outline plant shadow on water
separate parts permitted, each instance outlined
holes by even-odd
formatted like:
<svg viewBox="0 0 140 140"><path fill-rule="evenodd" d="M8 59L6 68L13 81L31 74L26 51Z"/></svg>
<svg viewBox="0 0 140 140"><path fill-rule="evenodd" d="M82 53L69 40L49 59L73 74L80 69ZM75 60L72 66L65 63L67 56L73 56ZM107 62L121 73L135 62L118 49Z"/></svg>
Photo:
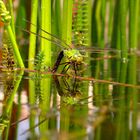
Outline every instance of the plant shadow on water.
<svg viewBox="0 0 140 140"><path fill-rule="evenodd" d="M123 139L127 137L131 139L138 138L139 140L139 133L140 129L139 118L140 114L139 109L139 86L135 86L139 84L139 79L137 80L138 82L133 85L125 83L125 84L117 82L117 75L107 78L108 70L103 70L100 74L104 76L102 79L93 79L94 73L91 73L91 77L87 72L82 77L56 73L54 74L47 72L33 71L26 69L24 71L24 76L20 71L20 69L10 71L3 71L5 70L2 66L1 69L0 81L1 87L1 96L4 96L1 100L1 104L2 108L0 120L1 132L1 137L4 138L10 136L15 136L17 130L17 139L61 139L65 140L72 139L90 139L88 140L97 139L112 139ZM44 112L45 105L44 107L40 106L48 99L44 99L44 90L39 88L39 84L41 79L46 79L49 78L52 80L52 88L50 102L50 109L45 111ZM28 85L29 81L35 82L35 91L32 103L28 95L30 94L28 89ZM99 61L96 57L91 59L97 63L96 59ZM116 80L115 82L108 81L111 79ZM86 72L91 67L87 66ZM106 61L113 61L114 58L113 58ZM21 84L19 85L21 78L22 78ZM14 95L17 93L17 96Z"/></svg>

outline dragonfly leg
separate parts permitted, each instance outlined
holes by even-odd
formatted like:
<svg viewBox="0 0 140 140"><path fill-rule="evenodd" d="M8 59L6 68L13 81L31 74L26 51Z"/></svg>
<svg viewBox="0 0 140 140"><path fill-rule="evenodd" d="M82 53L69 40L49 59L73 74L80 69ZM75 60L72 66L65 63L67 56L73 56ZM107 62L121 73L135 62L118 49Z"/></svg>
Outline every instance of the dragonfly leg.
<svg viewBox="0 0 140 140"><path fill-rule="evenodd" d="M70 63L67 63L64 67L61 73L66 73L70 67ZM66 69L66 67L67 67L67 68Z"/></svg>
<svg viewBox="0 0 140 140"><path fill-rule="evenodd" d="M75 75L77 75L77 65L74 63L72 64L74 69Z"/></svg>
<svg viewBox="0 0 140 140"><path fill-rule="evenodd" d="M60 63L60 65L65 65L70 63L68 62L63 62L65 63Z"/></svg>
<svg viewBox="0 0 140 140"><path fill-rule="evenodd" d="M82 64L75 64L74 67L75 67L74 69L76 76L78 71L79 74L79 66Z"/></svg>

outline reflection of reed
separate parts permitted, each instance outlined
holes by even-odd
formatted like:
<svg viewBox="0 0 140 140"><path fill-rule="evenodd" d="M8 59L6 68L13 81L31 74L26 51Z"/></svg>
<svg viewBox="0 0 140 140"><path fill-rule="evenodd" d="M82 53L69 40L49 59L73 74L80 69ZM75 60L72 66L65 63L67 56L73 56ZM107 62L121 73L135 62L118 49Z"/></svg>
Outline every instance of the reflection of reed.
<svg viewBox="0 0 140 140"><path fill-rule="evenodd" d="M11 72L10 76L9 77L6 73L6 80L4 82L4 98L6 99L10 96L11 92L14 88L15 81L14 76Z"/></svg>
<svg viewBox="0 0 140 140"><path fill-rule="evenodd" d="M5 80L3 81L4 89L4 98L3 105L4 103L3 110L3 111L0 118L0 133L2 133L5 128L8 133L6 135L8 136L8 134L10 131L9 132L9 127L10 119L15 116L17 117L17 114L15 114L11 115L13 103L14 98L19 86L23 73L23 71L17 72L18 74L18 76L15 76L15 72L11 71L13 72L3 73L5 74L4 78Z"/></svg>
<svg viewBox="0 0 140 140"><path fill-rule="evenodd" d="M0 118L0 136L2 134L5 128L6 127L7 127L10 121L9 122L9 117L7 116L2 115Z"/></svg>
<svg viewBox="0 0 140 140"><path fill-rule="evenodd" d="M3 133L4 129L7 129L8 131L9 127L8 126L10 121L11 113L12 106L15 93L16 93L17 89L16 83L18 83L18 81L17 77L15 77L16 72L13 71L16 65L15 66L14 52L13 54L12 44L9 37L6 30L5 32L4 30L2 41L2 65L1 69L3 72L3 84L4 104L6 104L3 109L3 112L0 118L0 133Z"/></svg>

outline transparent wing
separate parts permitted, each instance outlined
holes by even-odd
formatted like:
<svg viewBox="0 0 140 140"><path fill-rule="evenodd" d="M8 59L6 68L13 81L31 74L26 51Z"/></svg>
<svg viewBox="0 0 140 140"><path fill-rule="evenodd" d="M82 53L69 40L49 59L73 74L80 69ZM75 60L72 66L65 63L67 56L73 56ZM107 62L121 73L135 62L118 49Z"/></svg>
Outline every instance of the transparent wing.
<svg viewBox="0 0 140 140"><path fill-rule="evenodd" d="M113 56L120 55L122 52L122 50L120 50L114 49L110 47L107 45L106 44L104 49L102 49L97 46L84 46L76 47L76 49L78 49L82 54L86 54L87 51L90 54L110 54L110 56L113 55ZM41 38L43 38L47 40L52 42L54 44L60 47L61 47L62 50L70 48L68 49L70 49L74 48L66 43L66 42L55 35L52 34L40 28L38 29L43 32L48 36L47 37L45 36L40 35L42 34L37 34L33 32L26 29L20 29L23 31L30 34L30 33L35 35ZM28 23L32 26L38 26L25 19L23 20ZM135 50L136 55L140 55L140 52L137 50ZM129 49L128 54L132 52ZM21 28L18 26L17 26L17 27ZM48 37L49 34L50 37Z"/></svg>

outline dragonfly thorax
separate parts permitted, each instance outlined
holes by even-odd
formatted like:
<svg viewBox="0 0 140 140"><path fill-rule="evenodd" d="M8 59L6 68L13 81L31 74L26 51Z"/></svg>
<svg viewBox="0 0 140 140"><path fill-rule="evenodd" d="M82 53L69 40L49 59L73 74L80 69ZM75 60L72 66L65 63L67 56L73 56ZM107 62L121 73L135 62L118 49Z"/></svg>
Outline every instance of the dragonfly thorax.
<svg viewBox="0 0 140 140"><path fill-rule="evenodd" d="M64 56L71 62L73 62L77 64L81 64L83 61L83 55L79 52L80 51L75 49L72 49L68 50L64 50Z"/></svg>

